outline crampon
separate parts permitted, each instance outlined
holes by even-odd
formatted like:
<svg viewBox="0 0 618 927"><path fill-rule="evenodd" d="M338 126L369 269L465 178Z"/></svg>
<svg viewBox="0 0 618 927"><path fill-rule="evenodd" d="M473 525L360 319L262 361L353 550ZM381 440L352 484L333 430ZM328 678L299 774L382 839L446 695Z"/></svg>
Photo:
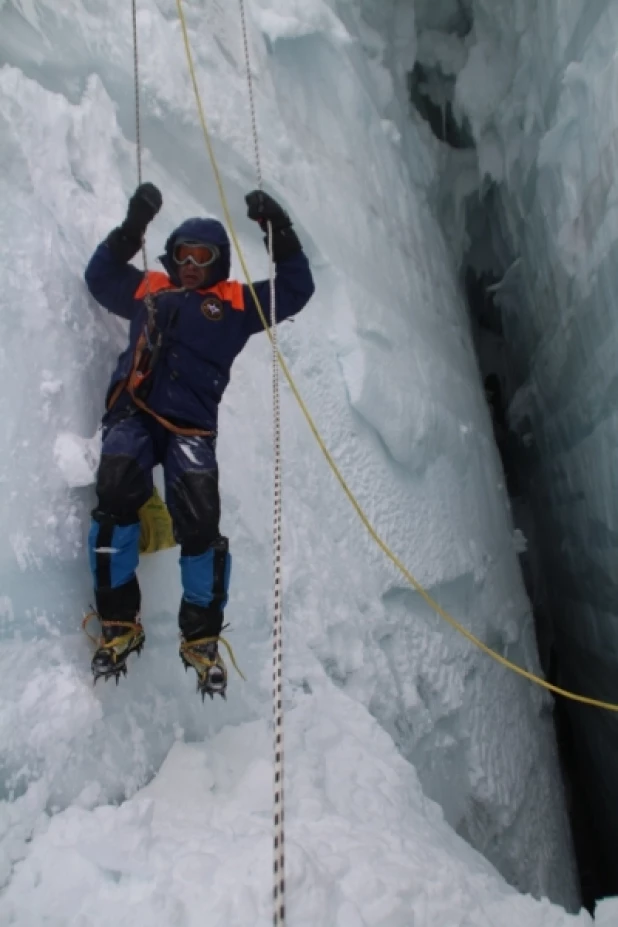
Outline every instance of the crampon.
<svg viewBox="0 0 618 927"><path fill-rule="evenodd" d="M182 640L179 653L186 670L193 667L197 674L197 692L201 694L203 702L207 694L212 699L216 693L225 699L227 686L227 670L224 662L218 652L218 638L203 638L193 641Z"/></svg>
<svg viewBox="0 0 618 927"><path fill-rule="evenodd" d="M245 678L237 664L231 647L224 637L206 637L189 641L181 639L179 654L186 670L193 667L197 674L197 692L201 694L203 702L207 694L212 700L216 693L225 699L227 686L227 668L218 651L218 645L222 644L227 648L231 661L241 678Z"/></svg>
<svg viewBox="0 0 618 927"><path fill-rule="evenodd" d="M130 653L135 652L139 655L145 642L145 636L143 627L139 621L125 621L115 620L109 621L100 619L96 612L91 612L83 620L82 627L97 648L92 659L91 667L94 685L100 677L106 681L111 678L115 678L117 685L121 675L126 675L127 671L126 661ZM94 618L98 618L101 628L101 635L98 639L88 632L87 625Z"/></svg>

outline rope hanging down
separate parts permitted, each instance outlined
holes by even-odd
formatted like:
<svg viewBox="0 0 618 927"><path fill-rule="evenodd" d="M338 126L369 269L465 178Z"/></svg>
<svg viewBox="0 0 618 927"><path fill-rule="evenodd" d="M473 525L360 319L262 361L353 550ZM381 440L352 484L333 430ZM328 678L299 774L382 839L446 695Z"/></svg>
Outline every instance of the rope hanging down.
<svg viewBox="0 0 618 927"><path fill-rule="evenodd" d="M285 923L284 786L284 761L283 664L283 630L281 592L281 538L282 506L280 400L275 288L275 272L272 250L272 225L269 221L267 232L270 292L272 363L273 429L274 486L273 507L273 562L274 587L273 610L273 715L274 737L273 854L273 927L284 927ZM262 189L262 177L255 105L244 0L239 0L249 102L258 187Z"/></svg>
<svg viewBox="0 0 618 927"><path fill-rule="evenodd" d="M133 55L134 61L134 90L135 112L136 142L136 157L137 165L138 185L142 185L142 157L141 134L140 93L139 63L138 44L137 11L137 0L132 0ZM145 240L145 236L142 240L142 250L144 270L147 274L148 268Z"/></svg>
<svg viewBox="0 0 618 927"><path fill-rule="evenodd" d="M137 9L137 0L132 0L133 57L134 61L134 89L135 111L136 143L136 153L138 185L142 185L142 154L141 131L140 96L139 61L138 46ZM144 268L146 293L144 299L148 312L148 326L145 332L149 338L149 329L153 327L155 311L154 302L150 290L150 285L148 273L148 263L145 236L141 240L141 248Z"/></svg>
<svg viewBox="0 0 618 927"><path fill-rule="evenodd" d="M274 499L273 530L274 582L273 632L273 710L274 732L274 819L273 860L274 880L273 893L274 915L273 919L274 927L285 927L285 866L284 843L284 790L283 699L282 695L283 677L282 659L283 655L281 596L281 494L282 487L281 467L279 377L274 276L274 265L272 255L272 224L268 222L268 235L271 309L273 400L274 442Z"/></svg>
<svg viewBox="0 0 618 927"><path fill-rule="evenodd" d="M261 189L263 184L262 177L261 164L254 97L252 76L251 72L248 33L246 22L244 0L239 0L245 60L250 112L254 145L258 187Z"/></svg>
<svg viewBox="0 0 618 927"><path fill-rule="evenodd" d="M553 684L520 666L493 650L466 628L437 603L420 584L380 536L350 489L325 444L315 424L281 353L277 349L277 359L289 386L306 420L308 425L339 484L368 532L376 544L429 606L455 630L480 650L506 668L544 689L572 701L618 713L618 704L581 695ZM199 91L181 0L176 0L182 29L188 66L194 90L200 122L218 190L224 215L248 286L251 292L267 334L272 338L257 296L251 282L249 272L235 230L210 138Z"/></svg>

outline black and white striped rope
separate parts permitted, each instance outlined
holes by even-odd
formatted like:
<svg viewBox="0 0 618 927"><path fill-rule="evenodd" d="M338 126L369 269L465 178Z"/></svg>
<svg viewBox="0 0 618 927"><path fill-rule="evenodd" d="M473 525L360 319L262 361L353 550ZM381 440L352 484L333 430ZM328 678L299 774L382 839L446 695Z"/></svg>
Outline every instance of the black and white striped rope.
<svg viewBox="0 0 618 927"><path fill-rule="evenodd" d="M250 60L248 34L245 11L244 0L239 0L246 69L246 72L252 128L258 187L262 189L262 177L256 116Z"/></svg>
<svg viewBox="0 0 618 927"><path fill-rule="evenodd" d="M138 185L142 185L142 151L141 128L140 97L139 62L138 43L137 0L132 0L133 53L134 65L134 86L136 141L136 152ZM148 263L145 238L143 235L141 245L146 285L146 291L145 300L151 325L154 324L154 304L150 292L148 276Z"/></svg>
<svg viewBox="0 0 618 927"><path fill-rule="evenodd" d="M272 258L272 226L269 222L268 229L272 344L273 349L272 368L273 391L274 485L273 516L274 586L273 619L273 711L274 733L274 877L273 898L274 906L273 919L274 927L282 927L285 923L285 866L284 843L284 746L283 675L281 535L282 488L279 377L274 276L274 266Z"/></svg>
<svg viewBox="0 0 618 927"><path fill-rule="evenodd" d="M272 355L273 435L274 469L273 530L274 588L273 611L273 713L274 735L274 781L273 890L273 927L285 927L285 865L284 842L284 746L282 601L281 555L282 491L281 466L281 438L278 348L276 317L275 271L272 253L272 224L268 223L268 239L270 294L270 315ZM258 185L262 189L262 178L255 106L244 0L239 0L246 68L246 72Z"/></svg>

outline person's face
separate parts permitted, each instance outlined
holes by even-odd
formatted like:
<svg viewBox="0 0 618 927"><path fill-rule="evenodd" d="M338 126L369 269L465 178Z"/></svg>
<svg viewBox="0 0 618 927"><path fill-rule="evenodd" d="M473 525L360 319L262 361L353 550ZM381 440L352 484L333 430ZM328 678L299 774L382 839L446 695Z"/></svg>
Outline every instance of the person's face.
<svg viewBox="0 0 618 927"><path fill-rule="evenodd" d="M211 265L215 263L220 253L216 246L194 242L180 242L175 245L173 255L174 260L177 266L177 271L181 286L187 289L197 289L203 287L209 278Z"/></svg>
<svg viewBox="0 0 618 927"><path fill-rule="evenodd" d="M209 267L199 267L190 262L178 266L178 274L182 287L188 289L197 289L203 287L207 282Z"/></svg>

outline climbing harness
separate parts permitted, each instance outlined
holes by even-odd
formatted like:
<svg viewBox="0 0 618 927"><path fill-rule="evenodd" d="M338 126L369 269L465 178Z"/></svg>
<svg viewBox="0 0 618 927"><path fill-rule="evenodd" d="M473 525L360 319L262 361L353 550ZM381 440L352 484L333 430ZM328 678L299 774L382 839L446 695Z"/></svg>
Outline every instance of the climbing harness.
<svg viewBox="0 0 618 927"><path fill-rule="evenodd" d="M469 631L434 600L415 578L380 536L349 487L324 442L281 353L276 349L278 363L312 433L329 466L353 508L375 543L428 605L456 631L485 654L511 671L548 691L572 701L618 713L618 704L581 695L556 685L514 663L491 648ZM222 208L246 281L267 334L272 339L262 308L252 285L247 265L237 237L213 148L202 104L181 0L176 0L183 36L188 67L194 91L199 118L206 146L219 194Z"/></svg>

